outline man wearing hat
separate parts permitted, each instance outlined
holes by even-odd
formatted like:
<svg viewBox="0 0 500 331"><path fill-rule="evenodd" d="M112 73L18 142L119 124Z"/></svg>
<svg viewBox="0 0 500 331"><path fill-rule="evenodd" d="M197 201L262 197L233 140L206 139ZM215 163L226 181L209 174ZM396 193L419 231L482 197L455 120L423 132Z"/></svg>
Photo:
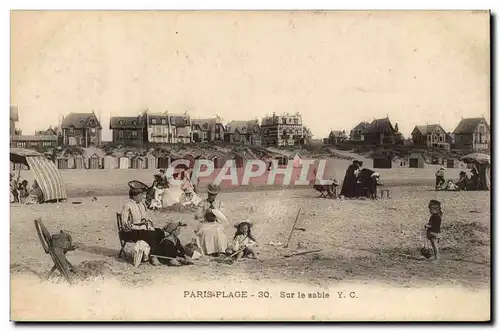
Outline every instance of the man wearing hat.
<svg viewBox="0 0 500 331"><path fill-rule="evenodd" d="M208 195L206 199L202 200L198 206L198 211L196 215L195 214L195 219L203 219L205 211L209 209L216 209L220 211L222 210L223 206L221 202L220 201L216 201L217 196L220 191L220 187L217 185L213 184L209 184L207 189L207 193Z"/></svg>
<svg viewBox="0 0 500 331"><path fill-rule="evenodd" d="M129 188L129 200L124 205L121 212L125 231L129 232L131 237L133 237L136 241L145 241L150 247L151 253L155 254L157 245L157 238L153 223L148 218L146 206L144 200L149 187L144 183L137 181L128 182ZM143 250L138 250L137 254L134 258L134 265L138 266L138 264L143 260ZM159 261L155 257L151 257L150 262L154 265L158 265Z"/></svg>

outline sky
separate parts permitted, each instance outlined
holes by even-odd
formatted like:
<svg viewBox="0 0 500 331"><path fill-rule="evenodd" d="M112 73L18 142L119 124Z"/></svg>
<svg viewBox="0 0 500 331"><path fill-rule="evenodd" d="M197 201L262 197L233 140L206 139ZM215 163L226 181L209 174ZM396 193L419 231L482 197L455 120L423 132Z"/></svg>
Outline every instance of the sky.
<svg viewBox="0 0 500 331"><path fill-rule="evenodd" d="M326 137L331 129L348 131L358 123L388 116L407 137L416 125L440 123L446 131L453 131L462 117L484 117L490 121L490 56L489 15L486 11L392 12L285 12L272 11L252 12L176 12L158 11L140 12L58 11L18 12L11 12L11 104L19 107L20 121L16 124L27 134L58 124L63 116L71 112L96 112L101 119L104 140L111 140L109 116L134 116L144 109L156 112L188 113L193 117L207 118L219 115L226 121L260 118L273 113L300 112L315 138Z"/></svg>

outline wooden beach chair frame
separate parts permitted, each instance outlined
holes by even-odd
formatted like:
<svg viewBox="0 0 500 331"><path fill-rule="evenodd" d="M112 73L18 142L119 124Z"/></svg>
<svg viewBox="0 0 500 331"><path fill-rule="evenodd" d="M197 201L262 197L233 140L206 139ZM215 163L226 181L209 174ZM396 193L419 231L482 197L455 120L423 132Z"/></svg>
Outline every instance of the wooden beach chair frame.
<svg viewBox="0 0 500 331"><path fill-rule="evenodd" d="M122 214L120 213L116 213L117 226L120 245L120 252L119 250L118 258L125 257L126 257L126 254L124 249L127 242L128 243L133 243L137 242L136 238L132 238L127 231L124 230Z"/></svg>
<svg viewBox="0 0 500 331"><path fill-rule="evenodd" d="M70 272L76 273L75 269L67 259L56 254L55 250L52 243L52 237L47 229L44 225L41 219L35 219L34 221L36 230L41 243L42 247L46 253L50 255L54 263L54 265L49 272L46 279L50 279L54 272L57 270L59 271L61 276L71 285L73 284L70 274ZM64 258L65 261L61 261Z"/></svg>

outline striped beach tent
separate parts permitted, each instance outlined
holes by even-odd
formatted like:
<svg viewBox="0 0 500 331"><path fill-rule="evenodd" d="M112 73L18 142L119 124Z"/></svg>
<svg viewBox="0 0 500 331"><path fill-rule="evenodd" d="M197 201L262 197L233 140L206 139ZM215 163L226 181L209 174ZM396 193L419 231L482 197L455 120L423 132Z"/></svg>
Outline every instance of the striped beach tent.
<svg viewBox="0 0 500 331"><path fill-rule="evenodd" d="M29 167L40 187L44 195L45 202L49 202L63 200L67 199L66 189L60 173L55 164L46 158L41 154L33 150L18 148L10 148L10 161L16 164L22 164Z"/></svg>

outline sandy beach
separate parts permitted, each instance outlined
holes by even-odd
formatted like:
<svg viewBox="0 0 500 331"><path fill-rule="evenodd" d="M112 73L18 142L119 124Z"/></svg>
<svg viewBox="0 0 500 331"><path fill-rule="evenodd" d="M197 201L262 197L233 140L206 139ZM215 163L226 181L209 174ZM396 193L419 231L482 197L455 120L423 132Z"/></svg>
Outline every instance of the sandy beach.
<svg viewBox="0 0 500 331"><path fill-rule="evenodd" d="M489 192L434 192L430 186L392 187L393 198L374 201L362 200L333 200L319 199L313 190L282 190L222 193L219 198L224 202L230 223L226 227L226 235L233 236L235 223L246 219L254 223L254 233L259 243L258 260L238 261L231 266L211 260L200 260L196 265L176 268L143 264L136 270L129 262L117 258L119 247L115 216L126 196L103 196L94 201L88 198L69 199L67 203L25 206L12 204L11 216L12 320L55 319L109 320L114 319L147 319L164 320L184 318L208 319L256 317L265 312L256 308L257 315L253 315L242 308L226 315L223 311L197 310L207 303L202 300L180 301L189 305L191 313L183 316L181 310L167 309L175 297L180 300L185 290L214 286L220 288L268 289L274 298L269 301L259 301L258 305L272 302L279 310L284 301L276 302L283 288L326 290L333 297L336 289L368 286L364 296L371 295L384 286L391 288L390 295L405 297L408 289L422 289L411 294L416 298L426 291L441 293L449 300L457 295L457 300L475 300L481 309L454 317L461 318L483 319L488 317L490 274L490 221ZM40 216L51 233L62 229L69 230L80 249L67 254L74 266L86 261L101 261L102 271L95 279L82 282L68 292L64 283L42 282L38 279L53 266L50 257L43 253L32 221ZM422 227L428 220L427 202L435 197L442 202L444 214L441 262L437 263L420 257ZM126 299L112 293L125 291L132 297L142 294L154 296L155 290L170 289L172 296L166 301L160 301L153 311L145 309L131 312ZM196 223L191 213L170 213L150 212L155 225L161 225L169 219L182 220L188 224L180 236L183 243L191 240ZM365 300L350 309L333 312L318 307L317 314L319 319L351 318L356 309L365 310L370 301ZM395 298L386 304L394 306L401 319L416 317L424 318L431 315L416 312L410 306L406 311ZM273 242L285 243L299 207L302 211L297 226L303 231L295 231L288 249L272 246ZM317 249L321 252L284 258L289 253ZM307 308L294 317L309 319L315 313ZM272 317L292 318L288 311ZM86 292L76 299L70 291ZM456 311L448 307L448 313L440 315L450 317ZM40 295L47 290L54 296ZM63 309L45 309L49 305Z"/></svg>

